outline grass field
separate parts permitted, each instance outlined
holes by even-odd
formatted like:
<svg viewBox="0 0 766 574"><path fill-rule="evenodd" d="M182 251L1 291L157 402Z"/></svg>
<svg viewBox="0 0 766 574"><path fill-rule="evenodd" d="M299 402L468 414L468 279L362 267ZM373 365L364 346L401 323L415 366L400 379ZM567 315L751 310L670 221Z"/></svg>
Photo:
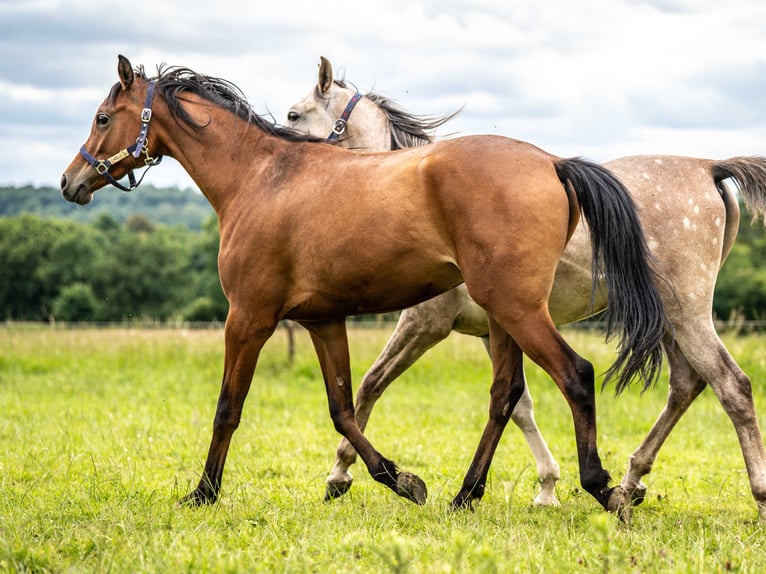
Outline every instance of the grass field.
<svg viewBox="0 0 766 574"><path fill-rule="evenodd" d="M759 524L734 430L711 392L707 389L672 434L648 477L649 499L635 511L629 527L607 514L579 488L571 415L556 387L534 366L526 367L539 425L561 467L560 508L534 508L531 501L537 490L534 462L518 430L509 427L498 449L485 497L473 513L448 510L479 438L486 417L490 367L480 342L457 334L435 348L389 389L372 416L367 434L380 451L427 481L430 499L422 508L402 500L370 478L361 464L354 467L355 483L349 495L329 504L321 501L338 438L330 420L317 363L307 337L300 332L294 365L287 364L285 332L279 331L265 348L228 459L220 502L200 509L178 508L174 502L196 485L206 456L222 369L223 338L221 330L64 329L7 324L0 328L0 572L706 572L766 572L766 528ZM598 395L600 452L605 465L619 481L629 457L665 403L667 378L642 395L637 387L616 398L610 388ZM762 428L766 423L766 338L725 336L725 342L752 380ZM356 385L387 339L391 328L351 330L352 364ZM566 330L567 339L603 373L613 352L597 335Z"/></svg>

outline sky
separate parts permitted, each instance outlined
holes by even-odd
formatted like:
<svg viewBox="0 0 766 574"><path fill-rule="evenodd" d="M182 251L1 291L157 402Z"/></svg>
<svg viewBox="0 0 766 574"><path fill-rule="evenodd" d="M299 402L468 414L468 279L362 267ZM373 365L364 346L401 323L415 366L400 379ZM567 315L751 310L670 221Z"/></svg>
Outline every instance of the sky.
<svg viewBox="0 0 766 574"><path fill-rule="evenodd" d="M211 0L133 0L126 2L83 0L0 0L0 185L58 186L60 176L86 139L96 109L117 79L117 56L121 53L153 75L158 64L179 65L231 81L244 92L255 110L283 123L289 107L315 86L320 55L329 58L335 70L363 92L374 91L397 100L407 110L421 114L448 114L462 107L460 115L442 128L436 135L498 134L525 140L561 157L579 156L598 162L633 154L671 154L713 158L766 154L766 2L759 0L392 0L381 2ZM194 188L194 184L177 163L167 159L147 175L146 181L158 187Z"/></svg>

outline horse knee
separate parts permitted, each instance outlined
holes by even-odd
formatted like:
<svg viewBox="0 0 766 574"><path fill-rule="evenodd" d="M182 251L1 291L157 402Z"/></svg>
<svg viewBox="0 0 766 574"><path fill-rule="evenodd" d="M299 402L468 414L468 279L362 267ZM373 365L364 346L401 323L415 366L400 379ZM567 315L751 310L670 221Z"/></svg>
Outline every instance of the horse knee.
<svg viewBox="0 0 766 574"><path fill-rule="evenodd" d="M238 428L241 418L241 409L235 408L225 397L221 397L219 400L213 422L214 429L224 431L230 431L232 432Z"/></svg>

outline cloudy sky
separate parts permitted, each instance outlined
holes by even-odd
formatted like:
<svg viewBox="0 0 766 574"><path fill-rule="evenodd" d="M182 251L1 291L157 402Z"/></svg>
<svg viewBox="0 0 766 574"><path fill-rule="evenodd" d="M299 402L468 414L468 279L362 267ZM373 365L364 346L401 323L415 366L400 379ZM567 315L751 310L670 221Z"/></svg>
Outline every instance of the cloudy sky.
<svg viewBox="0 0 766 574"><path fill-rule="evenodd" d="M580 155L598 162L629 154L664 153L718 158L766 153L766 2L759 0L392 0L381 2L211 0L133 0L119 3L89 0L0 0L0 185L58 185L60 175L86 138L93 114L115 80L118 53L154 72L158 64L181 65L235 82L258 111L283 122L288 108L314 86L319 56L324 56L363 92L373 90L394 98L415 113L442 114L464 107L462 114L442 129L444 134L494 133L524 139L560 156ZM146 180L157 186L194 186L178 165L168 160L150 173Z"/></svg>

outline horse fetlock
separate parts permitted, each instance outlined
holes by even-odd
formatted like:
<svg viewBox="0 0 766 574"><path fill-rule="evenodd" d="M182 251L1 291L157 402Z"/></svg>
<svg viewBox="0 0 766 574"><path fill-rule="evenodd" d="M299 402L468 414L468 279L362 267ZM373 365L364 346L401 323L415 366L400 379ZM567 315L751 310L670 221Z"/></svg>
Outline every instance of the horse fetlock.
<svg viewBox="0 0 766 574"><path fill-rule="evenodd" d="M454 509L467 509L473 512L473 501L480 501L485 491L484 483L480 483L477 481L472 481L470 487L464 486L452 501L451 506Z"/></svg>
<svg viewBox="0 0 766 574"><path fill-rule="evenodd" d="M555 492L556 479L540 480L540 491L534 499L533 504L537 507L544 506L559 507L560 503L557 498Z"/></svg>
<svg viewBox="0 0 766 574"><path fill-rule="evenodd" d="M631 505L633 506L637 506L641 504L645 501L648 488L644 483L639 481L637 485L631 489L629 489Z"/></svg>
<svg viewBox="0 0 766 574"><path fill-rule="evenodd" d="M413 473L405 472L401 472L397 478L396 485L396 492L401 496L420 505L425 504L427 497L427 488L423 480Z"/></svg>
<svg viewBox="0 0 766 574"><path fill-rule="evenodd" d="M475 499L473 495L469 492L463 492L461 491L453 500L451 503L451 510L468 510L472 512L474 511L473 502Z"/></svg>
<svg viewBox="0 0 766 574"><path fill-rule="evenodd" d="M342 465L347 468L356 463L357 453L348 440L344 438L338 447L336 453L336 468Z"/></svg>

